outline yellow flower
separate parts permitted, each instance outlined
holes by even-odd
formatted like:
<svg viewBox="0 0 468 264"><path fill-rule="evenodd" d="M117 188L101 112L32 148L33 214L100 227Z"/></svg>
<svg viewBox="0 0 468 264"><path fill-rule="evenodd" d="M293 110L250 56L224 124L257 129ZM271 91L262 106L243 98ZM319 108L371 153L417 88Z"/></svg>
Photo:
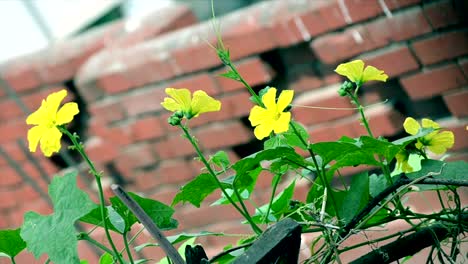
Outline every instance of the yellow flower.
<svg viewBox="0 0 468 264"><path fill-rule="evenodd" d="M62 134L57 127L71 122L74 116L79 113L78 105L73 102L66 103L59 109L60 104L67 94L67 90L61 90L61 91L50 94L42 103L39 109L27 117L26 122L29 125L36 125L28 130L29 151L35 152L39 143L42 151L46 157L50 157L54 152L58 152L61 148L61 144L60 142Z"/></svg>
<svg viewBox="0 0 468 264"><path fill-rule="evenodd" d="M286 90L282 91L276 103L276 88L270 88L262 97L262 101L265 107L255 106L252 108L250 113L249 118L251 125L255 127L254 133L256 138L260 140L270 135L271 132L277 133L286 132L289 127L289 123L291 119L291 112L283 112L291 102L294 94L294 90Z"/></svg>
<svg viewBox="0 0 468 264"><path fill-rule="evenodd" d="M165 91L171 98L166 97L161 104L165 109L173 112L180 111L189 119L193 117L198 117L202 113L219 111L221 108L221 102L213 98L208 95L203 91L199 90L193 93L193 99L188 89L184 89L166 88Z"/></svg>
<svg viewBox="0 0 468 264"><path fill-rule="evenodd" d="M381 81L385 82L388 77L384 72L372 66L366 66L364 69L364 62L361 60L355 60L350 62L338 65L334 72L346 77L353 82L358 86L360 86L366 82L372 80Z"/></svg>
<svg viewBox="0 0 468 264"><path fill-rule="evenodd" d="M409 163L409 153L404 150L403 150L398 153L397 153L395 157L397 162L396 164L396 168L405 173L412 172L413 170L412 166Z"/></svg>
<svg viewBox="0 0 468 264"><path fill-rule="evenodd" d="M422 121L422 128L432 128L436 130L428 134L423 137L419 138L415 146L419 149L426 147L432 152L439 155L445 153L447 149L452 147L454 143L454 135L452 131L447 131L439 132L440 128L439 124L429 119L424 118ZM405 121L403 125L406 132L412 135L416 135L421 127L419 123L414 119L408 116Z"/></svg>

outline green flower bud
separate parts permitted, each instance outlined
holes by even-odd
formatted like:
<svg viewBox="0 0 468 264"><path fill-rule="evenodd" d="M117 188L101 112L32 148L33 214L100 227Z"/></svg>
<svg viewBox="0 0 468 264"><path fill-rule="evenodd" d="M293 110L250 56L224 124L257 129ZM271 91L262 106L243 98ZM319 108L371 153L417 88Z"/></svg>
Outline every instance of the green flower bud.
<svg viewBox="0 0 468 264"><path fill-rule="evenodd" d="M348 81L344 81L339 90L338 89L338 94L341 96L346 96L353 91L355 87L354 83Z"/></svg>
<svg viewBox="0 0 468 264"><path fill-rule="evenodd" d="M182 117L180 117L175 113L169 117L167 121L168 121L169 124L173 126L177 126L181 124Z"/></svg>

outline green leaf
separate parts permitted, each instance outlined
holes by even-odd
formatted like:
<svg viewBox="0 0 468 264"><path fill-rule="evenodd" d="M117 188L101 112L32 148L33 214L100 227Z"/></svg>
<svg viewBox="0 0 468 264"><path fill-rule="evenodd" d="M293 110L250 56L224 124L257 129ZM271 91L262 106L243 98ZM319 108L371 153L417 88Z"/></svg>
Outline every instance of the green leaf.
<svg viewBox="0 0 468 264"><path fill-rule="evenodd" d="M410 179L417 179L428 175L433 178L438 179L452 180L467 181L468 169L468 163L464 161L444 162L442 161L426 159L421 161L421 170L411 173L405 175ZM421 185L419 185L420 190L424 190L439 189L445 186Z"/></svg>
<svg viewBox="0 0 468 264"><path fill-rule="evenodd" d="M296 146L304 150L308 150L308 144L309 134L305 128L300 124L294 121L291 121L289 130L287 132L283 133L284 138L285 138L287 143L291 146ZM300 137L295 133L294 129L299 133Z"/></svg>
<svg viewBox="0 0 468 264"><path fill-rule="evenodd" d="M126 232L126 226L125 221L121 215L111 206L107 206L108 211L109 219L111 223L116 229L118 232L122 234Z"/></svg>
<svg viewBox="0 0 468 264"><path fill-rule="evenodd" d="M271 209L274 212L279 213L286 209L288 207L289 203L293 196L294 192L295 184L295 180L293 180L289 185L289 186L282 191L273 201Z"/></svg>
<svg viewBox="0 0 468 264"><path fill-rule="evenodd" d="M372 197L376 197L379 194L385 189L390 186L389 185L388 182L384 175L380 175L372 174L369 178L369 192Z"/></svg>
<svg viewBox="0 0 468 264"><path fill-rule="evenodd" d="M230 79L237 81L239 81L239 76L234 71L230 70L224 73L219 74L219 76L220 76Z"/></svg>
<svg viewBox="0 0 468 264"><path fill-rule="evenodd" d="M142 208L145 212L161 230L168 230L176 228L178 226L178 222L171 217L174 213L174 209L172 207L165 205L165 204L155 200L141 197L129 191L129 196L135 200Z"/></svg>
<svg viewBox="0 0 468 264"><path fill-rule="evenodd" d="M118 232L122 234L126 232L130 231L131 227L139 220L136 217L121 200L117 197L111 197L110 200L112 207L115 211L122 219L124 222L123 224L125 228L124 228L122 233L120 230ZM108 212L108 219L111 219L110 210ZM114 223L112 223L112 226L114 226Z"/></svg>
<svg viewBox="0 0 468 264"><path fill-rule="evenodd" d="M226 152L224 151L218 151L211 157L211 161L216 165L226 171L230 164L229 158Z"/></svg>
<svg viewBox="0 0 468 264"><path fill-rule="evenodd" d="M405 146L407 145L419 138L423 137L429 134L435 130L432 128L423 128L421 127L416 135L413 135L401 138L392 142L394 143L392 144Z"/></svg>
<svg viewBox="0 0 468 264"><path fill-rule="evenodd" d="M194 179L187 184L183 186L179 192L175 197L172 203L172 207L180 202L188 202L197 207L200 207L202 201L209 195L219 187L219 186L213 176L207 173L202 173Z"/></svg>
<svg viewBox="0 0 468 264"><path fill-rule="evenodd" d="M20 228L13 230L0 230L0 252L4 253L11 257L15 257L21 251L26 248L26 244L24 240L21 238L20 233Z"/></svg>
<svg viewBox="0 0 468 264"><path fill-rule="evenodd" d="M1 253L0 251L0 257L12 258L10 256L4 253Z"/></svg>
<svg viewBox="0 0 468 264"><path fill-rule="evenodd" d="M80 260L80 264L89 264L88 260Z"/></svg>
<svg viewBox="0 0 468 264"><path fill-rule="evenodd" d="M275 134L275 135L271 137L264 142L264 149L271 149L279 147L287 147L288 145L287 141L286 140L283 135L284 134Z"/></svg>
<svg viewBox="0 0 468 264"><path fill-rule="evenodd" d="M367 172L363 172L353 176L351 181L350 188L346 193L341 205L339 203L338 205L341 219L346 222L348 222L366 205L369 200L369 178Z"/></svg>
<svg viewBox="0 0 468 264"><path fill-rule="evenodd" d="M193 238L201 237L206 236L225 236L225 234L223 233L210 232L206 231L202 231L198 233L183 233L176 235L167 237L168 241L173 244L176 244L187 240ZM134 247L135 251L138 252L147 247L151 247L158 246L158 244L156 243L147 243Z"/></svg>
<svg viewBox="0 0 468 264"><path fill-rule="evenodd" d="M102 220L101 212L99 207L97 207L84 216L79 219L82 222L102 227L104 227ZM109 230L111 230L115 232L119 232L112 224L110 221L108 216L109 216L107 208L104 208L106 217L106 224Z"/></svg>
<svg viewBox="0 0 468 264"><path fill-rule="evenodd" d="M238 181L231 184L230 183L232 179L233 182L236 178L231 177L222 181L224 183L232 185L230 187L225 189L231 199L235 202L239 201L238 197L234 193L233 186L235 186L240 195L243 201L249 199L252 193L256 183L259 175L262 170L260 166L246 174L250 177L241 177L242 181ZM222 192L221 198L210 205L230 204L229 200L225 196Z"/></svg>
<svg viewBox="0 0 468 264"><path fill-rule="evenodd" d="M27 244L27 249L37 258L46 253L52 262L56 264L64 263L68 264L73 263L79 263L76 232L74 225L75 221L85 215L96 207L88 195L76 186L77 172L70 172L61 177L55 176L49 186L49 192L54 208L54 213L47 216L43 216L33 212L26 213L24 217L24 223L21 229L21 236Z"/></svg>
<svg viewBox="0 0 468 264"><path fill-rule="evenodd" d="M113 264L114 262L112 255L110 255L110 254L106 252L107 253L105 253L101 256L99 260L99 264Z"/></svg>

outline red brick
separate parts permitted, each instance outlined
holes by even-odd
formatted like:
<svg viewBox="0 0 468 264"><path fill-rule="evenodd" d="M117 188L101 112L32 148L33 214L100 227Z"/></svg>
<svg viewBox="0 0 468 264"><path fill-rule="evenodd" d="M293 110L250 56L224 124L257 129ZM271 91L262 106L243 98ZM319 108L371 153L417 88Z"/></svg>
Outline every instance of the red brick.
<svg viewBox="0 0 468 264"><path fill-rule="evenodd" d="M167 138L159 141L155 143L154 148L157 153L161 159L167 159L184 156L191 155L195 153L195 151L193 147L188 140L181 135L182 131L178 133L175 133Z"/></svg>
<svg viewBox="0 0 468 264"><path fill-rule="evenodd" d="M468 59L463 59L459 61L459 63L463 72L466 78L467 77L468 79Z"/></svg>
<svg viewBox="0 0 468 264"><path fill-rule="evenodd" d="M468 122L464 121L459 121L455 119L450 119L442 122L440 122L441 127L445 129L446 130L451 131L454 133L455 141L454 146L449 150L452 151L466 151L468 148L468 139L467 135L468 131L467 130Z"/></svg>
<svg viewBox="0 0 468 264"><path fill-rule="evenodd" d="M267 83L271 81L275 74L271 68L257 57L245 60L241 62L237 63L236 67L239 73L250 86L255 86ZM219 84L221 88L224 92L228 92L240 89L246 89L243 84L237 81L220 76L218 75L227 71L226 69L216 73L215 77Z"/></svg>
<svg viewBox="0 0 468 264"><path fill-rule="evenodd" d="M185 210L179 210L173 215L178 219L180 224L180 228L192 228L196 227L203 226L210 224L218 223L230 220L237 220L241 219L240 213L236 211L234 207L228 205L214 206L202 205L200 208L186 207Z"/></svg>
<svg viewBox="0 0 468 264"><path fill-rule="evenodd" d="M17 200L16 193L15 191L9 190L1 190L0 193L0 201L2 201L0 204L0 210L3 210L12 208L16 206L18 202Z"/></svg>
<svg viewBox="0 0 468 264"><path fill-rule="evenodd" d="M104 139L110 143L120 147L130 144L132 140L131 129L129 126L125 125L110 127L107 126L98 120L93 118L89 123L89 134L94 136L99 137Z"/></svg>
<svg viewBox="0 0 468 264"><path fill-rule="evenodd" d="M434 29L439 29L451 25L457 24L460 22L460 18L458 17L454 6L454 2L447 0L446 1L442 1L430 4L424 6L424 12L430 23Z"/></svg>
<svg viewBox="0 0 468 264"><path fill-rule="evenodd" d="M118 156L118 151L116 146L105 139L100 138L96 137L91 137L93 138L89 138L85 144L85 149L88 155L93 162L103 163L108 162L114 159Z"/></svg>
<svg viewBox="0 0 468 264"><path fill-rule="evenodd" d="M65 87L57 86L53 86L55 87L45 87L45 88L26 95L21 97L21 98L26 106L31 112L35 111L40 107L43 100L47 98L48 95L54 92L57 92L63 89L65 89ZM68 95L67 96L64 100L64 102L69 102L73 100L74 96L73 94L68 91Z"/></svg>
<svg viewBox="0 0 468 264"><path fill-rule="evenodd" d="M153 172L153 180L157 183L161 185L170 184L174 184L183 185L196 176L196 174L186 161L180 160L170 160L168 161L162 161L159 165L156 171Z"/></svg>
<svg viewBox="0 0 468 264"><path fill-rule="evenodd" d="M450 111L453 115L459 118L467 117L468 115L468 108L466 104L467 101L468 103L468 90L463 90L452 93L443 96L444 100Z"/></svg>
<svg viewBox="0 0 468 264"><path fill-rule="evenodd" d="M125 72L113 72L111 73L105 74L99 77L97 81L97 86L103 89L106 93L110 94L114 94L123 92L128 90L133 87L130 79L126 74Z"/></svg>
<svg viewBox="0 0 468 264"><path fill-rule="evenodd" d="M30 90L36 88L41 85L41 83L38 74L35 70L32 62L25 57L26 61L22 62L14 62L10 65L7 65L5 70L0 73L10 87L12 87L15 91L20 92Z"/></svg>
<svg viewBox="0 0 468 264"><path fill-rule="evenodd" d="M455 58L464 55L468 54L468 32L463 32L459 31L457 32L451 32L446 34L440 35L423 40L417 41L412 44L416 55L421 61L425 65L436 63L441 61Z"/></svg>
<svg viewBox="0 0 468 264"><path fill-rule="evenodd" d="M422 99L431 98L450 90L455 89L467 84L467 81L459 67L454 64L444 66L432 69L400 79L401 84L410 97L417 100Z"/></svg>
<svg viewBox="0 0 468 264"><path fill-rule="evenodd" d="M309 68L306 69L294 72L291 73L291 76L289 76L290 81L288 89L291 89L297 92L307 91L315 89L320 87L324 85L324 84L323 80L318 77L315 73L314 71Z"/></svg>
<svg viewBox="0 0 468 264"><path fill-rule="evenodd" d="M224 123L226 124L217 123L210 126L206 126L196 131L196 137L204 148L211 149L216 149L224 147L228 147L237 145L248 142L252 137L253 133L239 122L233 122L229 123Z"/></svg>
<svg viewBox="0 0 468 264"><path fill-rule="evenodd" d="M321 142L332 141L339 139L339 135L336 135L334 130L331 130L329 126L323 125L316 125L318 126L311 127L308 129L310 137L310 141L313 143Z"/></svg>
<svg viewBox="0 0 468 264"><path fill-rule="evenodd" d="M163 186L161 187L159 183L157 184L162 188L159 188L149 195L149 197L165 204L170 205L172 202L174 198L179 191L179 187L169 187Z"/></svg>
<svg viewBox="0 0 468 264"><path fill-rule="evenodd" d="M198 90L202 90L206 92L206 93L210 95L214 95L218 93L218 88L213 77L206 73L201 73L203 74L199 74L191 76L190 77L179 80L177 80L168 84L167 87L180 88L185 88L189 89L192 93Z"/></svg>
<svg viewBox="0 0 468 264"><path fill-rule="evenodd" d="M21 120L15 120L7 122L2 122L0 125L0 135L2 135L0 139L0 143L2 144L14 141L17 139L22 138L24 139L27 138L27 133L28 127L26 124L25 120L19 119Z"/></svg>
<svg viewBox="0 0 468 264"><path fill-rule="evenodd" d="M402 115L392 107L387 105L380 105L375 107L369 108L365 110L365 114L369 123L370 128L374 136L392 136L396 134L402 130L402 126L404 119ZM368 135L368 134L364 126L362 125L360 120L356 118L353 123L353 127L357 137L363 135Z"/></svg>
<svg viewBox="0 0 468 264"><path fill-rule="evenodd" d="M127 68L124 74L129 79L131 88L140 87L152 83L156 83L160 81L166 80L176 76L176 74L171 64L173 64L173 59L167 56L167 52L157 52L155 57L155 51L142 46L147 49L140 49L138 45L138 48L132 49L125 61Z"/></svg>
<svg viewBox="0 0 468 264"><path fill-rule="evenodd" d="M150 145L148 144L138 144L136 145L132 145L120 151L118 156L115 159L115 165L119 172L129 177L133 177L133 171L138 168L142 168L147 167L154 166L158 160Z"/></svg>
<svg viewBox="0 0 468 264"><path fill-rule="evenodd" d="M281 20L273 24L270 28L271 33L276 42L278 46L282 47L286 47L300 42L307 41L311 38L309 34L304 35L299 28L299 27L303 25L297 25L301 23L304 24L304 19L299 16L294 16L285 20Z"/></svg>
<svg viewBox="0 0 468 264"><path fill-rule="evenodd" d="M339 96L337 92L339 88L338 84L315 91L304 93L297 97L293 102L293 108L292 113L294 118L298 121L306 125L310 125L332 120L352 115L356 111L351 109L343 110L311 109L313 108L298 107L301 106L345 108L352 108L354 107L347 98Z"/></svg>
<svg viewBox="0 0 468 264"><path fill-rule="evenodd" d="M413 55L411 53L407 46L396 46L398 47L385 48L377 53L370 56L363 57L363 59L366 63L366 65L371 65L383 71L391 78L402 74L419 68L419 66Z"/></svg>
<svg viewBox="0 0 468 264"><path fill-rule="evenodd" d="M165 99L166 95L162 87L150 87L150 89L125 96L122 101L122 103L127 112L128 116L135 116L144 113L157 111L163 108L160 104Z"/></svg>
<svg viewBox="0 0 468 264"><path fill-rule="evenodd" d="M0 120L3 121L9 120L26 115L15 101L11 99L7 99L0 101Z"/></svg>
<svg viewBox="0 0 468 264"><path fill-rule="evenodd" d="M21 183L22 179L16 171L12 168L8 166L2 166L1 165L0 170L2 172L2 176L0 180L0 187L2 187L2 189L6 189L3 187L12 187L17 185Z"/></svg>
<svg viewBox="0 0 468 264"><path fill-rule="evenodd" d="M213 67L221 64L221 62L217 56L216 51L205 42L201 42L198 44L194 45L177 49L173 51L171 55L175 60L177 66L181 72L186 73L194 72L199 70Z"/></svg>
<svg viewBox="0 0 468 264"><path fill-rule="evenodd" d="M393 0L391 1L385 1L385 2L387 6L390 10L394 10L409 6L414 5L418 3L421 3L422 0Z"/></svg>
<svg viewBox="0 0 468 264"><path fill-rule="evenodd" d="M165 134L164 133L163 127L161 125L159 118L154 116L148 116L150 117L146 117L139 119L131 124L132 134L133 139L136 141L148 140L158 138Z"/></svg>
<svg viewBox="0 0 468 264"><path fill-rule="evenodd" d="M90 112L93 118L98 118L96 119L101 120L106 123L114 122L125 118L125 112L120 102L116 100L111 100L107 101L93 103L88 105L88 109Z"/></svg>

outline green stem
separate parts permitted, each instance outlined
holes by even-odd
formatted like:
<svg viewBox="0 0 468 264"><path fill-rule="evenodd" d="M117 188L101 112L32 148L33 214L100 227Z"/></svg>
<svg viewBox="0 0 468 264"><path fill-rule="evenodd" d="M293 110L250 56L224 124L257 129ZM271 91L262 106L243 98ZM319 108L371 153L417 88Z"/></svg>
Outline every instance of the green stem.
<svg viewBox="0 0 468 264"><path fill-rule="evenodd" d="M77 238L78 240L82 240L90 242L92 244L98 248L108 253L113 256L115 255L113 251L97 241L92 238L86 233L80 233Z"/></svg>
<svg viewBox="0 0 468 264"><path fill-rule="evenodd" d="M224 195L228 200L235 208L249 223L256 234L261 234L262 230L255 224L250 216L247 211L244 212L232 199L230 195L226 191L222 184L217 177L215 172L213 170L201 151L198 145L194 140L190 134L187 127L181 124L179 125L184 132L186 137L190 142L196 151L196 152L200 159L203 163L208 171L212 176L221 190ZM241 198L239 198L239 202L243 205L243 208L245 208ZM235 189L234 187L233 185L233 189Z"/></svg>
<svg viewBox="0 0 468 264"><path fill-rule="evenodd" d="M131 264L134 264L133 258L130 250L128 241L127 236L127 232L125 232L122 234L125 246L125 248L127 252L128 257Z"/></svg>
<svg viewBox="0 0 468 264"><path fill-rule="evenodd" d="M94 165L85 152L84 148L83 148L82 144L77 141L75 136L70 133L66 128L58 126L60 131L68 136L72 142L75 148L88 165L92 174L95 177L98 188L100 207L101 216L102 216L103 225L107 239L112 248L114 257L118 260L119 263L124 264L124 262L119 253L110 235L106 220L105 211L105 203L102 185L101 180L101 175L97 171Z"/></svg>
<svg viewBox="0 0 468 264"><path fill-rule="evenodd" d="M252 88L243 78L239 73L230 60L227 64L227 65L234 73L237 76L238 80L239 81L244 85L255 99L259 106L264 107L264 105L260 97L259 96Z"/></svg>
<svg viewBox="0 0 468 264"><path fill-rule="evenodd" d="M267 219L268 219L271 208L275 194L277 187L279 183L280 179L279 175L274 175L277 176L278 176L275 180L273 184L273 188L270 199L269 204L267 210L267 211L263 220L264 223Z"/></svg>
<svg viewBox="0 0 468 264"><path fill-rule="evenodd" d="M14 257L10 257L12 264L16 264L15 259L14 261Z"/></svg>

